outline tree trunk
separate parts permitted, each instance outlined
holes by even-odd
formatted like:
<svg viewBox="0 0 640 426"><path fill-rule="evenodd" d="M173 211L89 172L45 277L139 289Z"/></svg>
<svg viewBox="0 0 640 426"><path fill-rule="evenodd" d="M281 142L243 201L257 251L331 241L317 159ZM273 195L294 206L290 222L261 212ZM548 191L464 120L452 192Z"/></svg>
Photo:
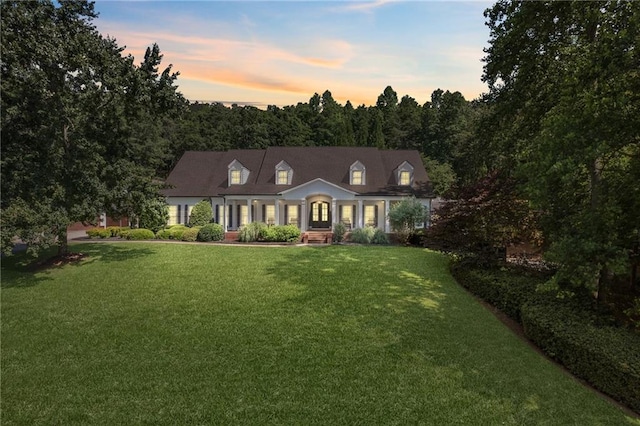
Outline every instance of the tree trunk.
<svg viewBox="0 0 640 426"><path fill-rule="evenodd" d="M67 238L67 230L65 226L64 228L60 228L58 231L57 241L58 249L58 256L63 256L67 254L68 254L69 250Z"/></svg>

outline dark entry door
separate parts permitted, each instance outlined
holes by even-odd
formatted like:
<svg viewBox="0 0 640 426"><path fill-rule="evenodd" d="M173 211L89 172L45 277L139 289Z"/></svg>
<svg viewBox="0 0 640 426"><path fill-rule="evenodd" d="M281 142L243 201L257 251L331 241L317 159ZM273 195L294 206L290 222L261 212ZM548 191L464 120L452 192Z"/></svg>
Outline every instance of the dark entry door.
<svg viewBox="0 0 640 426"><path fill-rule="evenodd" d="M331 215L330 206L328 202L320 201L311 203L309 224L311 228L331 228Z"/></svg>

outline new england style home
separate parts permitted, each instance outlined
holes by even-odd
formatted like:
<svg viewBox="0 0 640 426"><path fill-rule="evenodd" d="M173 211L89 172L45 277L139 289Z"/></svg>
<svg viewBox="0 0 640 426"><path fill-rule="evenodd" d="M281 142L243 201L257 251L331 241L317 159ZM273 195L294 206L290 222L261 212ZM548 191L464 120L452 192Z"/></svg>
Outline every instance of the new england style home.
<svg viewBox="0 0 640 426"><path fill-rule="evenodd" d="M366 147L270 147L263 150L193 151L185 152L167 179L168 189L164 190L170 213L169 225L188 223L192 207L203 199L211 203L215 222L222 224L226 231L234 231L246 224L256 221L272 224L292 224L304 231L329 230L340 221L350 229L371 226L391 232L387 215L391 205L405 197L414 196L430 211L433 195L427 174L417 151L382 150Z"/></svg>

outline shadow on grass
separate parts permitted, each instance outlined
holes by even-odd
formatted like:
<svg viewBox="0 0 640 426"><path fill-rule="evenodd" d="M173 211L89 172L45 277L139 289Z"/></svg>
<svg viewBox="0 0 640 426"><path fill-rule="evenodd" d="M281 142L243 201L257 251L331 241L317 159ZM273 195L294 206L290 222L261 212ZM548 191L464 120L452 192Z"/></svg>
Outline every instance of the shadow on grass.
<svg viewBox="0 0 640 426"><path fill-rule="evenodd" d="M134 247L130 245L108 244L84 244L70 246L70 252L83 255L79 260L58 265L53 264L42 267L36 266L54 255L56 249L48 250L36 259L24 252L2 258L2 271L1 288L32 287L52 279L49 274L59 269L70 267L83 267L96 262L106 263L128 261L132 261L155 253L154 249L147 247Z"/></svg>
<svg viewBox="0 0 640 426"><path fill-rule="evenodd" d="M538 371L545 362L524 345L500 330L493 318L454 285L446 267L446 260L436 253L414 256L418 249L392 250L364 247L360 250L333 246L291 251L269 267L267 273L297 288L299 292L289 300L293 309L319 313L324 322L316 324L318 335L359 349L355 352L362 351L364 359L380 357L392 373L403 375L404 383L426 382L433 392L433 400L425 400L425 407L434 400L450 400L452 405L474 401L475 408L460 412L462 423L474 421L473 410L494 406L496 423L508 414L515 423L526 423L533 413L544 416L563 407L563 403L554 402L559 395L547 395L546 382L558 379L561 373L545 367L543 373ZM335 362L346 375L351 374L357 383L367 372L353 373L361 367L339 357ZM560 397L575 412L581 404L566 396L578 390L565 382L555 390L564 393ZM379 380L401 387L406 385L396 382L393 376ZM618 412L618 421L633 423L629 418Z"/></svg>

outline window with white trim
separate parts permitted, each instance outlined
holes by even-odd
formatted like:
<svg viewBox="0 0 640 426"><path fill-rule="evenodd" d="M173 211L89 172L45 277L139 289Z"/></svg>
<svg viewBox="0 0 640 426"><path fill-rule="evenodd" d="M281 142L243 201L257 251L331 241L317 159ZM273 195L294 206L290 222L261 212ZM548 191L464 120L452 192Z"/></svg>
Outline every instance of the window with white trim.
<svg viewBox="0 0 640 426"><path fill-rule="evenodd" d="M365 205L364 208L364 222L365 226L373 226L373 227L377 226L375 214L375 207L377 206L369 205Z"/></svg>
<svg viewBox="0 0 640 426"><path fill-rule="evenodd" d="M346 224L353 225L351 222L352 221L353 213L353 207L350 205L343 205L341 211L342 211L341 216L341 221Z"/></svg>
<svg viewBox="0 0 640 426"><path fill-rule="evenodd" d="M401 171L400 174L399 181L399 185L406 186L410 185L411 181L410 176L410 172L408 171Z"/></svg>
<svg viewBox="0 0 640 426"><path fill-rule="evenodd" d="M350 166L350 185L366 185L366 171L364 165L359 161L357 161Z"/></svg>
<svg viewBox="0 0 640 426"><path fill-rule="evenodd" d="M237 185L241 184L241 170L231 170L230 173L231 178L230 179L230 184L233 185Z"/></svg>
<svg viewBox="0 0 640 426"><path fill-rule="evenodd" d="M270 204L266 204L268 205L265 205L265 216L264 221L268 224L275 224L275 205Z"/></svg>
<svg viewBox="0 0 640 426"><path fill-rule="evenodd" d="M288 183L288 171L286 170L278 170L277 173L277 184L280 185L287 185Z"/></svg>
<svg viewBox="0 0 640 426"><path fill-rule="evenodd" d="M276 165L275 170L275 180L276 184L281 185L290 185L292 182L293 170L286 161L282 160Z"/></svg>

